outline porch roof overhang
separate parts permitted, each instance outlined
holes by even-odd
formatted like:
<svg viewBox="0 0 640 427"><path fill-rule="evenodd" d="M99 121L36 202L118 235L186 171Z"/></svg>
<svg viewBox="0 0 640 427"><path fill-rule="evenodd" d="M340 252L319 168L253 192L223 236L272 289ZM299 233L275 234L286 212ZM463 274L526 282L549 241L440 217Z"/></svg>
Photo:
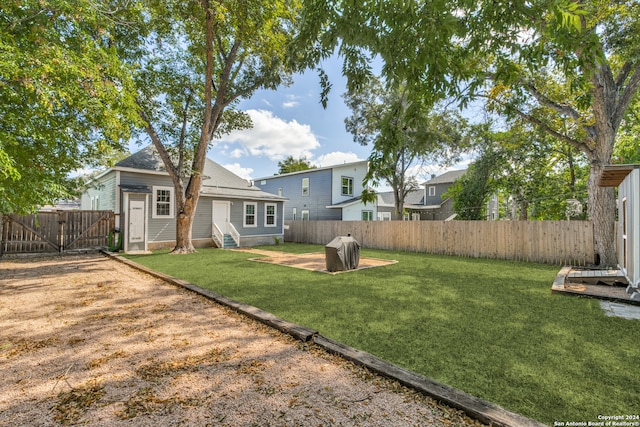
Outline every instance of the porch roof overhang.
<svg viewBox="0 0 640 427"><path fill-rule="evenodd" d="M605 165L603 172L598 183L599 187L615 187L619 185L626 177L629 173L635 169L640 169L640 164L623 164L619 165Z"/></svg>
<svg viewBox="0 0 640 427"><path fill-rule="evenodd" d="M363 203L361 197L356 197L336 204L325 206L325 208L330 209L340 209L358 204Z"/></svg>
<svg viewBox="0 0 640 427"><path fill-rule="evenodd" d="M226 199L263 201L278 202L284 202L289 199L262 191L254 187L249 187L241 189L237 188L216 187L210 186L202 186L200 193L201 196L213 198Z"/></svg>
<svg viewBox="0 0 640 427"><path fill-rule="evenodd" d="M409 209L419 211L424 211L440 209L443 205L420 205L410 204L406 204L403 206L407 209Z"/></svg>
<svg viewBox="0 0 640 427"><path fill-rule="evenodd" d="M136 193L151 194L152 192L150 187L145 185L120 185L120 188L122 192L132 193Z"/></svg>

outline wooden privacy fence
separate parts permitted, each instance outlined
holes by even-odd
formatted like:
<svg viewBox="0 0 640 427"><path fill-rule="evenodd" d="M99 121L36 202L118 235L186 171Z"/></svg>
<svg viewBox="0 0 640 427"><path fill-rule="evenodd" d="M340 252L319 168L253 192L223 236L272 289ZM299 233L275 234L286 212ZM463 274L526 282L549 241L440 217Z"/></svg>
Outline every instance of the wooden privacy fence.
<svg viewBox="0 0 640 427"><path fill-rule="evenodd" d="M288 221L285 228L284 241L303 243L326 244L337 236L351 234L363 247L380 249L409 251L461 256L505 259L557 264L585 265L594 263L594 251L593 228L591 221Z"/></svg>
<svg viewBox="0 0 640 427"><path fill-rule="evenodd" d="M115 214L111 211L58 211L54 212L41 212L29 215L4 215L2 221L0 247L0 255L5 254L59 252L74 250L103 247L108 247L108 235L115 225Z"/></svg>

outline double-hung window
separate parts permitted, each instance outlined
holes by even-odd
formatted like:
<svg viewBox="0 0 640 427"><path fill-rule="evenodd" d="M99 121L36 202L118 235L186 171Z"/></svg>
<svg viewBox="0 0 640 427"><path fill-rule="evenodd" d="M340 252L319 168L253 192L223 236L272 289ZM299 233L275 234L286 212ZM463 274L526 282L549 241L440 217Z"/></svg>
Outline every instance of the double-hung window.
<svg viewBox="0 0 640 427"><path fill-rule="evenodd" d="M353 196L353 178L351 177L342 177L341 180L341 194L344 196Z"/></svg>
<svg viewBox="0 0 640 427"><path fill-rule="evenodd" d="M257 227L257 203L253 202L245 202L244 204L243 227Z"/></svg>
<svg viewBox="0 0 640 427"><path fill-rule="evenodd" d="M428 194L431 198L432 197L436 195L436 187L434 186L429 186L428 190Z"/></svg>
<svg viewBox="0 0 640 427"><path fill-rule="evenodd" d="M310 191L309 186L309 179L308 177L306 178L302 178L302 196L309 196Z"/></svg>
<svg viewBox="0 0 640 427"><path fill-rule="evenodd" d="M267 227L275 227L276 225L276 213L277 211L276 204L266 203L265 206L265 215L264 226Z"/></svg>
<svg viewBox="0 0 640 427"><path fill-rule="evenodd" d="M363 210L362 213L362 220L365 221L372 221L373 219L373 211L369 210Z"/></svg>
<svg viewBox="0 0 640 427"><path fill-rule="evenodd" d="M173 187L167 187L153 186L153 207L152 218L174 218L174 196L173 198L174 191Z"/></svg>

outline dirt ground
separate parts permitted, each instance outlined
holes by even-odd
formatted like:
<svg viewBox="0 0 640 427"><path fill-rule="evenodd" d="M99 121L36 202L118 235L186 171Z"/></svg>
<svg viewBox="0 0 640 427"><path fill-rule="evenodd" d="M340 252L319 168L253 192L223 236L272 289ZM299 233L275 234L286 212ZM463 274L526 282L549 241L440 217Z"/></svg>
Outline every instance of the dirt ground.
<svg viewBox="0 0 640 427"><path fill-rule="evenodd" d="M95 255L0 260L0 426L45 426L68 425L113 426L395 426L476 426L480 425L456 411L312 346L300 342L205 299L101 255Z"/></svg>
<svg viewBox="0 0 640 427"><path fill-rule="evenodd" d="M301 254L293 254L284 252L267 250L249 249L240 248L234 250L267 256L249 259L256 262L275 263L281 265L332 274L341 274L369 268L380 267L397 263L398 261L373 258L368 258L360 257L357 269L344 271L330 272L327 269L325 253L320 252Z"/></svg>

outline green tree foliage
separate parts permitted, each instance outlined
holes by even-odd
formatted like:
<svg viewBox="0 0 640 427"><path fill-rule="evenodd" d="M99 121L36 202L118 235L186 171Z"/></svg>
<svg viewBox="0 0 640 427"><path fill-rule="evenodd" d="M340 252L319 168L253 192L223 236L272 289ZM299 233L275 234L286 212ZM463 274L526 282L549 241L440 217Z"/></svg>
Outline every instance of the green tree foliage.
<svg viewBox="0 0 640 427"><path fill-rule="evenodd" d="M71 197L78 184L68 177L69 173L86 165L97 164L103 155L122 148L122 143L129 135L131 123L136 121L134 100L127 89L132 85L129 75L108 41L118 23L111 18L109 6L86 0L27 0L21 1L10 0L0 3L0 213L35 211L40 205L52 203L57 199Z"/></svg>
<svg viewBox="0 0 640 427"><path fill-rule="evenodd" d="M625 164L635 164L640 163L640 96L637 95L623 122L619 131L616 144L613 155L614 163Z"/></svg>
<svg viewBox="0 0 640 427"><path fill-rule="evenodd" d="M408 193L417 189L418 185L414 177L406 176L410 167L422 164L426 161L448 163L455 161L461 150L468 146L468 139L466 135L466 121L453 111L436 111L427 104L415 105L407 94L407 88L401 86L385 87L379 79L371 78L366 84L357 90L347 92L344 96L346 104L352 111L352 115L345 119L346 129L353 135L355 142L372 147L367 175L364 182L365 189L369 183L376 185L383 181L393 188L395 207L395 219L401 218L404 208L404 200ZM363 196L366 201L372 201L373 192L366 192Z"/></svg>
<svg viewBox="0 0 640 427"><path fill-rule="evenodd" d="M491 125L476 126L478 158L461 179L457 180L447 195L454 198L454 210L458 215L457 219L486 219L486 204L492 196L502 201L500 216L518 220L537 219L557 220L566 218L567 204L568 200L578 200L583 206L586 201L586 177L588 170L584 157L572 147L553 138L525 121L519 120L514 122L508 130L500 131L491 130Z"/></svg>
<svg viewBox="0 0 640 427"><path fill-rule="evenodd" d="M291 155L282 161L277 162L279 167L278 174L284 174L294 172L302 171L316 168L316 166L311 164L304 156L298 159L296 159Z"/></svg>
<svg viewBox="0 0 640 427"><path fill-rule="evenodd" d="M266 2L261 0L177 1L140 2L139 39L133 41L130 35L122 34L117 43L119 52L133 66L139 66L135 76L138 110L148 136L152 141L173 181L176 192L177 230L175 253L194 252L191 237L193 220L202 183L202 175L207 151L213 138L234 129L246 128L251 125L249 116L233 108L239 99L250 97L257 89L274 89L287 82L291 73L296 70L289 50L299 6L296 0L278 0Z"/></svg>
<svg viewBox="0 0 640 427"><path fill-rule="evenodd" d="M470 2L465 0L406 1L380 0L361 2L342 0L307 0L302 36L315 42L315 58L329 55L337 47L345 60L344 70L351 89L357 89L371 73L370 63L373 57L383 60L383 72L388 81L406 83L410 98L432 103L448 95L460 95L464 88L467 95L461 98L461 106L485 90L487 78L493 82L488 95L501 105L502 112L521 116L584 153L589 161L589 218L593 221L596 247L602 265L616 264L613 223L615 212L614 189L598 187L598 182L604 165L611 162L616 137L627 110L640 84L640 1L563 0ZM541 107L564 119L573 136L556 126L559 121L546 122L532 111ZM556 91L558 85L568 91Z"/></svg>
<svg viewBox="0 0 640 427"><path fill-rule="evenodd" d="M479 158L468 167L466 172L451 185L443 197L453 197L453 209L457 215L456 219L461 220L481 220L486 218L486 207L489 198L494 191L491 178L496 160L497 156L491 150L483 153Z"/></svg>
<svg viewBox="0 0 640 427"><path fill-rule="evenodd" d="M585 155L590 166L588 184L588 217L593 222L596 249L602 265L616 265L614 230L615 211L614 190L597 185L604 166L612 162L616 139L640 86L640 42L637 36L640 30L640 2L604 2L597 0L566 1L562 0L509 4L509 14L502 14L504 4L484 3L482 8L469 13L469 44L492 83L488 95L495 108L511 117L517 116L534 124L552 136L570 145Z"/></svg>

